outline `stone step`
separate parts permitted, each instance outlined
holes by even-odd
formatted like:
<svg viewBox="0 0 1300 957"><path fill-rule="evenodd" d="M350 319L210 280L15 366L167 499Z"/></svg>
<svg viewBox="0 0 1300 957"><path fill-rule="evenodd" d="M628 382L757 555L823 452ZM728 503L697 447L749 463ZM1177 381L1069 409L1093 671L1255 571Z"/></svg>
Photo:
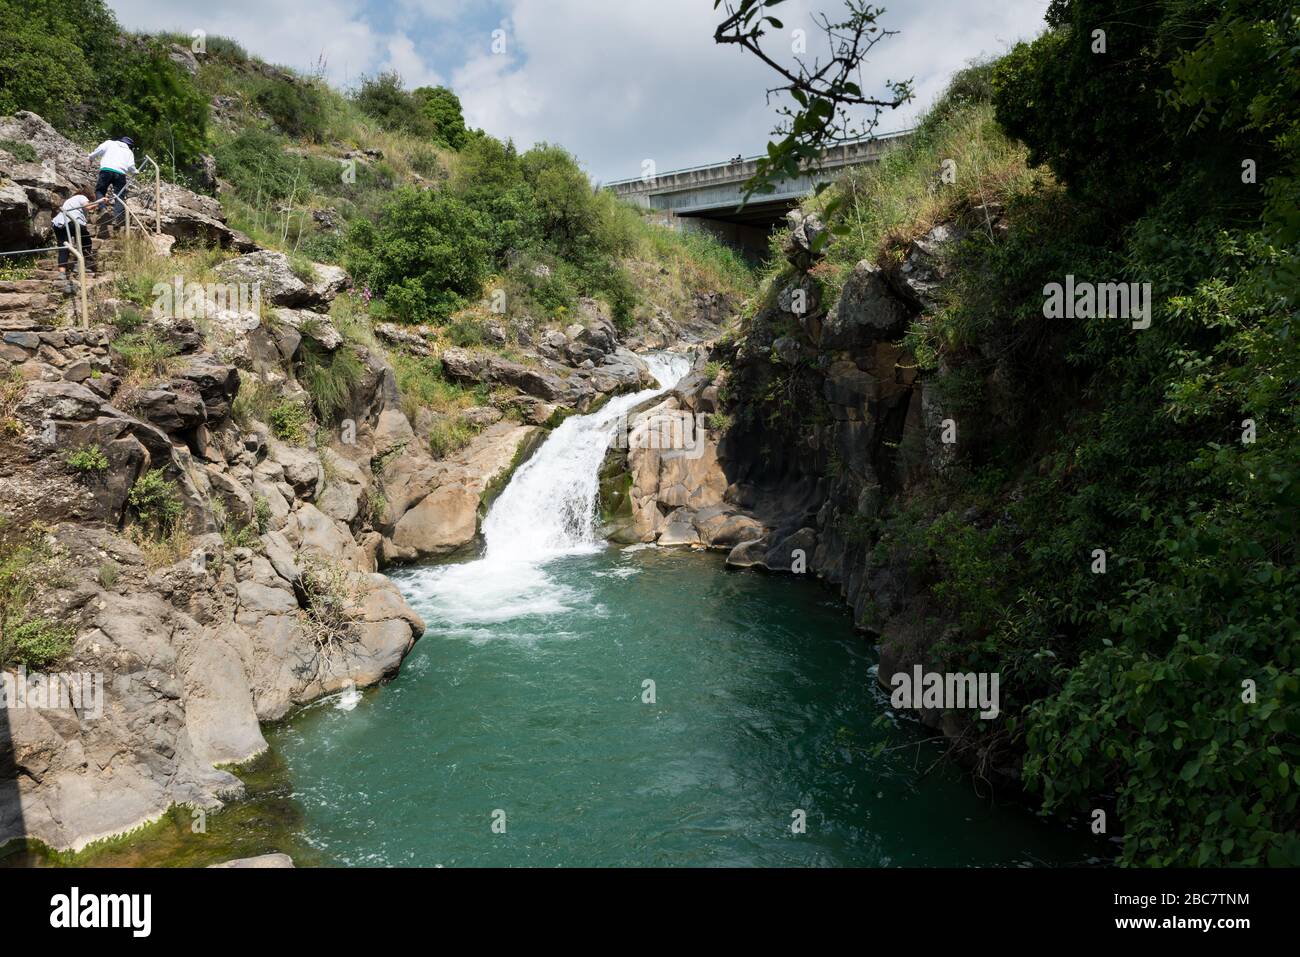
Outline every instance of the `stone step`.
<svg viewBox="0 0 1300 957"><path fill-rule="evenodd" d="M40 316L30 315L13 315L0 313L0 336L9 332L17 332L40 331L52 328L51 320L54 313Z"/></svg>
<svg viewBox="0 0 1300 957"><path fill-rule="evenodd" d="M21 280L0 281L0 294L15 294L48 293L51 288L50 284L47 280L39 278L30 278Z"/></svg>
<svg viewBox="0 0 1300 957"><path fill-rule="evenodd" d="M59 300L57 294L9 293L0 293L0 313L21 313L47 311L51 311L57 308Z"/></svg>

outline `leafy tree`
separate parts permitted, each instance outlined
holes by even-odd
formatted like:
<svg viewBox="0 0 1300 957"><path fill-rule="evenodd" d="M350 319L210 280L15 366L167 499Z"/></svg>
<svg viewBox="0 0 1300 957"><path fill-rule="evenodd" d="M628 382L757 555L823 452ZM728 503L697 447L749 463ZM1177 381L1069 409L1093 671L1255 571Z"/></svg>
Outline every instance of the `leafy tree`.
<svg viewBox="0 0 1300 957"><path fill-rule="evenodd" d="M369 285L398 319L408 322L442 322L474 296L478 295L489 271L488 227L481 216L459 199L444 193L406 188L399 191L383 209L376 225L364 220L354 223L349 231L347 261L353 276Z"/></svg>
<svg viewBox="0 0 1300 957"><path fill-rule="evenodd" d="M189 166L206 146L208 105L191 77L167 57L165 44L123 34L104 0L68 0L56 4L32 0L0 0L0 21L6 25L0 37L0 113L23 109L35 111L62 130L82 133L84 138L130 134L139 150L179 169Z"/></svg>
<svg viewBox="0 0 1300 957"><path fill-rule="evenodd" d="M134 49L124 49L113 84L113 95L102 107L98 120L111 135L130 134L136 144L137 152L152 155L164 166L170 164L173 171L190 166L205 149L209 111L208 102L185 71L170 59L162 43L147 42Z"/></svg>
<svg viewBox="0 0 1300 957"><path fill-rule="evenodd" d="M540 144L521 156L520 164L525 179L531 189L545 239L559 255L572 256L593 239L599 215L591 183L572 156L563 148L547 144Z"/></svg>
<svg viewBox="0 0 1300 957"><path fill-rule="evenodd" d="M94 75L81 50L70 38L43 32L36 25L20 17L13 3L0 0L0 19L8 25L0 35L0 114L10 114L18 110L31 110L57 125L65 125L71 118L70 107L78 102L94 81Z"/></svg>
<svg viewBox="0 0 1300 957"><path fill-rule="evenodd" d="M436 144L458 151L465 143L467 135L461 102L454 92L444 86L434 88L422 87L413 91L412 97L421 117L427 122L427 134Z"/></svg>

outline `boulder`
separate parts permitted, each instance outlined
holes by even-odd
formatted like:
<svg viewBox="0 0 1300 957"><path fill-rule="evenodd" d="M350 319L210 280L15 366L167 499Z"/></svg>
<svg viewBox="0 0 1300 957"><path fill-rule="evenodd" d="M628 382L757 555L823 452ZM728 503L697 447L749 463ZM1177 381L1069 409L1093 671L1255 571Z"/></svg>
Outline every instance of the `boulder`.
<svg viewBox="0 0 1300 957"><path fill-rule="evenodd" d="M893 293L879 268L866 259L857 264L844 285L839 300L825 319L821 335L821 347L828 350L850 350L863 348L878 340L898 338L904 330L910 314L906 306Z"/></svg>
<svg viewBox="0 0 1300 957"><path fill-rule="evenodd" d="M289 257L280 251L262 250L243 255L220 264L214 271L222 282L245 283L260 289L261 302L272 306L291 307L304 306L315 299L312 289L293 270Z"/></svg>

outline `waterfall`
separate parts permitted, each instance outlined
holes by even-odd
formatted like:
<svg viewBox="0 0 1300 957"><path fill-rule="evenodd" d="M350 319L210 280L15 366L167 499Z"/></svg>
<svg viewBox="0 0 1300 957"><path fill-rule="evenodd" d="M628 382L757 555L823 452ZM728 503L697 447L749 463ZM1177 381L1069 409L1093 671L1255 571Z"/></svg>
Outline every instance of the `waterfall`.
<svg viewBox="0 0 1300 957"><path fill-rule="evenodd" d="M583 599L570 587L555 582L545 571L545 562L565 556L592 552L601 547L597 514L598 472L621 418L633 407L670 389L689 371L690 360L684 355L665 353L643 356L659 387L613 398L594 414L569 416L517 472L494 503L482 525L486 545L484 558L473 562L416 569L399 576L402 588L437 633L473 639L497 634L482 626L507 621L561 613Z"/></svg>
<svg viewBox="0 0 1300 957"><path fill-rule="evenodd" d="M661 388L613 398L595 414L568 417L529 461L521 467L493 506L483 525L487 560L535 561L598 547L597 512L598 472L616 428L629 409L673 386L689 369L689 360L680 355L666 354L644 357Z"/></svg>

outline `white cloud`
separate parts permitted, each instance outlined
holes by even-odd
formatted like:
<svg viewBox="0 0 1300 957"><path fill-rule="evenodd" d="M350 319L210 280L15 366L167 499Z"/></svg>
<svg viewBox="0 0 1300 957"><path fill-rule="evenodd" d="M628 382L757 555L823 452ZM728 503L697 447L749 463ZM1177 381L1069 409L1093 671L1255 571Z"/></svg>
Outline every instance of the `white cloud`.
<svg viewBox="0 0 1300 957"><path fill-rule="evenodd" d="M441 85L444 81L438 73L432 70L417 48L415 43L410 37L403 34L398 34L389 37L386 44L387 58L383 65L384 70L395 70L401 75L406 86L412 88Z"/></svg>
<svg viewBox="0 0 1300 957"><path fill-rule="evenodd" d="M206 2L185 4L167 0L110 0L110 5L125 28L150 31L171 30L187 34L196 29L233 38L250 51L268 61L311 73L319 59L324 59L330 80L340 86L354 81L360 73L371 71L387 51L384 40L368 22L362 0L223 0L219 3Z"/></svg>
<svg viewBox="0 0 1300 957"><path fill-rule="evenodd" d="M505 54L491 52L495 15L476 0L392 0L381 9L375 0L108 0L124 24L133 29L202 30L231 36L266 60L309 71L323 53L331 82L344 87L379 69L397 69L410 86L450 82L464 102L468 122L525 147L543 140L569 147L599 179L638 175L643 159L653 159L660 171L761 151L776 118L764 95L777 76L750 54L712 42L719 14L707 0L496 0L508 40ZM915 78L917 101L882 120L882 130L906 127L940 93L952 72L977 55L995 53L1040 30L1047 0L914 0L887 11L882 24L902 33L881 43L864 74L869 89L887 79ZM843 0L787 0L779 10L786 34L802 25L816 50L812 11L840 15Z"/></svg>
<svg viewBox="0 0 1300 957"><path fill-rule="evenodd" d="M719 14L702 0L659 0L655 3L610 3L593 0L513 0L509 3L511 44L505 57L480 51L453 73L453 85L464 101L468 121L496 135L513 137L522 147L541 140L563 143L578 155L600 179L638 175L642 159L653 158L660 170L709 162L760 150L775 121L773 108L766 103L765 90L776 83L776 75L749 54L712 42ZM879 46L866 73L867 83L915 77L918 102L882 120L882 130L911 126L919 110L941 92L950 74L976 55L1001 52L1009 43L1039 31L1045 0L916 0L898 15L885 14L884 25L902 32ZM808 31L810 50L816 50L811 11L824 10L835 16L843 9L836 1L793 0L779 10L786 34L801 25Z"/></svg>

